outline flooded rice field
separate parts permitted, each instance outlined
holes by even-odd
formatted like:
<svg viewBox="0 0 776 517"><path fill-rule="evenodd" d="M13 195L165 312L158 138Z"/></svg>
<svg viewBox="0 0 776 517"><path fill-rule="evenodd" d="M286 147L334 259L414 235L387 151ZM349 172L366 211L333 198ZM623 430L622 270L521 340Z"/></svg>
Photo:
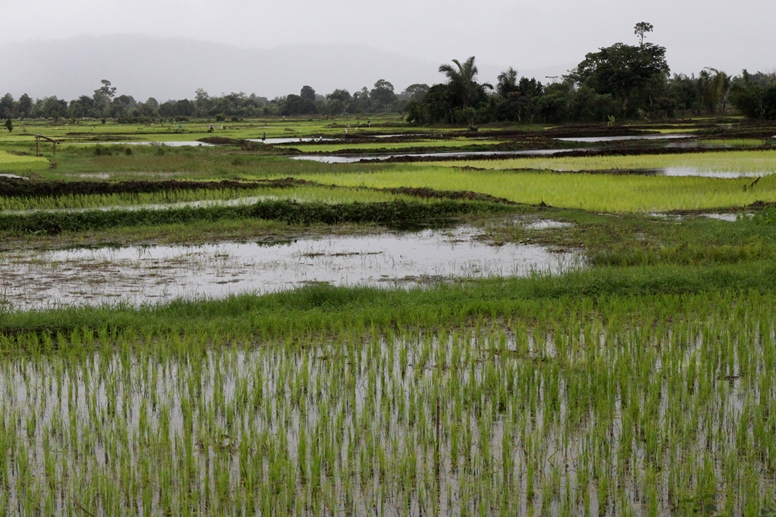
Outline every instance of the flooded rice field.
<svg viewBox="0 0 776 517"><path fill-rule="evenodd" d="M772 299L725 295L712 309L702 299L686 300L675 319L641 326L625 312L594 314L582 322L574 309L537 313L536 325L484 325L471 329L393 331L322 342L313 332L285 345L208 347L213 335L196 333L167 337L73 333L74 346L64 353L11 356L0 364L0 425L6 457L0 508L17 515L592 515L604 516L710 515L695 508L713 498L722 515L771 515L757 510L772 497L774 455L772 426L775 343ZM652 321L667 310L650 300L632 308ZM116 344L86 352L96 341ZM58 346L56 336L43 346Z"/></svg>
<svg viewBox="0 0 776 517"><path fill-rule="evenodd" d="M248 292L263 294L321 282L342 286L366 285L375 286L410 286L459 278L476 278L492 276L524 276L536 272L559 272L581 265L581 256L571 252L554 252L536 245L507 244L493 247L479 239L479 229L465 226L447 230L433 229L409 233L389 233L366 236L341 236L321 238L305 238L283 243L224 243L196 246L133 246L112 248L11 252L0 255L0 305L17 310L88 304L93 305L124 303L135 305L164 302L177 298L213 298Z"/></svg>

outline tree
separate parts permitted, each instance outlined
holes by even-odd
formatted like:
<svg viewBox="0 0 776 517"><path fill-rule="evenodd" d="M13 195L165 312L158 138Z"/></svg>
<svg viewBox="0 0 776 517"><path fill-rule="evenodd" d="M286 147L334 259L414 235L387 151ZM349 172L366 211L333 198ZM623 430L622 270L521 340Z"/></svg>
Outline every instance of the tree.
<svg viewBox="0 0 776 517"><path fill-rule="evenodd" d="M7 118L5 122L5 126L8 131L11 132L13 131L13 123L11 119L12 118Z"/></svg>
<svg viewBox="0 0 776 517"><path fill-rule="evenodd" d="M635 25L634 29L634 33L639 37L639 41L640 47L644 47L644 37L646 33L653 31L653 25L647 22L640 22Z"/></svg>
<svg viewBox="0 0 776 517"><path fill-rule="evenodd" d="M454 66L447 64L440 65L439 72L443 73L447 76L450 89L454 99L454 108L458 108L464 110L470 106L475 106L486 97L484 91L487 88L492 89L492 86L488 84L480 84L475 81L478 71L475 63L475 57L471 55L463 64L454 59L453 62Z"/></svg>
<svg viewBox="0 0 776 517"><path fill-rule="evenodd" d="M730 89L730 102L744 115L751 118L760 118L772 120L776 119L776 74L771 73L767 74L759 72L751 75L747 70L743 70L742 77L733 79Z"/></svg>
<svg viewBox="0 0 776 517"><path fill-rule="evenodd" d="M309 100L309 98L304 98L299 95L290 94L286 98L281 109L280 113L285 116L304 115L314 114L317 113L317 108L314 102Z"/></svg>
<svg viewBox="0 0 776 517"><path fill-rule="evenodd" d="M371 112L372 104L371 100L369 96L369 92L368 88L364 86L358 91L353 93L353 99L352 103L353 109L352 111L358 113L368 113L370 110Z"/></svg>
<svg viewBox="0 0 776 517"><path fill-rule="evenodd" d="M115 96L116 88L112 86L109 80L104 79L101 80L102 86L94 91L93 96L98 114L98 116L106 117L110 113L113 97Z"/></svg>
<svg viewBox="0 0 776 517"><path fill-rule="evenodd" d="M81 118L99 115L95 111L96 104L94 98L84 95L82 95L77 99L70 102L69 110L70 112L70 117L75 118Z"/></svg>
<svg viewBox="0 0 776 517"><path fill-rule="evenodd" d="M498 82L496 86L496 93L503 98L507 98L512 93L518 92L517 71L511 67L498 75Z"/></svg>
<svg viewBox="0 0 776 517"><path fill-rule="evenodd" d="M17 117L23 119L30 116L32 112L33 106L32 100L29 95L25 93L19 99L16 105L16 113Z"/></svg>
<svg viewBox="0 0 776 517"><path fill-rule="evenodd" d="M43 99L40 108L40 116L48 118L52 118L55 120L66 116L67 114L68 103L64 100L61 100L54 96Z"/></svg>
<svg viewBox="0 0 776 517"><path fill-rule="evenodd" d="M619 43L601 49L597 52L587 54L584 60L567 76L578 84L587 86L600 94L610 94L621 103L622 115L631 116L637 109L647 107L665 85L669 72L669 67L665 58L666 48L642 41L641 45L636 46ZM640 105L630 101L640 94L647 100Z"/></svg>
<svg viewBox="0 0 776 517"><path fill-rule="evenodd" d="M206 117L211 115L211 108L213 103L208 94L204 89L198 88L195 92L195 104L197 115L202 117Z"/></svg>
<svg viewBox="0 0 776 517"><path fill-rule="evenodd" d="M329 115L336 116L348 112L351 107L352 97L348 90L342 89L336 89L326 96L325 112Z"/></svg>
<svg viewBox="0 0 776 517"><path fill-rule="evenodd" d="M310 86L306 85L302 87L299 95L303 100L315 103L316 99L316 91Z"/></svg>
<svg viewBox="0 0 776 517"><path fill-rule="evenodd" d="M424 96L428 93L430 87L426 84L420 83L414 83L407 87L400 95L402 99L407 100L414 101L418 101L422 100Z"/></svg>
<svg viewBox="0 0 776 517"><path fill-rule="evenodd" d="M9 119L13 116L15 109L15 104L13 96L9 93L6 93L0 100L0 118L4 118Z"/></svg>
<svg viewBox="0 0 776 517"><path fill-rule="evenodd" d="M377 107L385 111L393 107L396 101L396 97L393 84L383 79L379 79L374 85L374 87L370 92L370 98Z"/></svg>
<svg viewBox="0 0 776 517"><path fill-rule="evenodd" d="M708 113L714 114L725 111L728 91L731 83L731 78L726 73L710 67L707 67L700 72L698 82L699 92L704 106Z"/></svg>
<svg viewBox="0 0 776 517"><path fill-rule="evenodd" d="M128 95L122 95L113 99L110 112L111 116L117 119L124 119L128 116L129 110L137 104L134 98Z"/></svg>

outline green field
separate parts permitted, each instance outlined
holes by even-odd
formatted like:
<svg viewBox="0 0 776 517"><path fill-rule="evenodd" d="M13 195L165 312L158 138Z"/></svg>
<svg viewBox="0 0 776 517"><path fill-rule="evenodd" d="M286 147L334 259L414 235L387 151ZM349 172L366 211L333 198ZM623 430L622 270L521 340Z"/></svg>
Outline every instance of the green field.
<svg viewBox="0 0 776 517"><path fill-rule="evenodd" d="M22 156L9 153L5 151L0 151L0 173L8 173L27 172L44 170L49 167L48 159L31 156Z"/></svg>
<svg viewBox="0 0 776 517"><path fill-rule="evenodd" d="M213 147L131 146L119 142L193 141L210 136L206 120L149 126L83 121L66 126L32 121L0 136L0 169L28 179L0 178L0 513L12 515L687 515L775 515L776 504L776 153L750 149L750 140L724 140L737 150L672 153L628 141L620 155L399 163L330 164L289 160L287 149L235 141ZM524 275L430 277L417 284L396 286L380 283L391 271L374 271L375 284L337 286L315 281L315 268L337 258L362 267L385 250L325 251L336 240L393 233L405 239L434 230L447 238L433 253L442 262L471 240L503 251L516 246L579 254L579 267ZM293 265L312 281L266 294L239 292L209 296L88 304L92 291L111 283L130 293L144 282L164 284L162 269L182 266L161 261L166 247L185 246L185 254L199 257L206 245L224 244L213 258L215 284L228 286L236 276L258 275L258 262L230 270L230 242L274 250L308 239L323 243L323 249L301 246ZM434 137L415 141L292 145L304 152L430 146L454 149L476 144L457 128L412 128L393 118L362 120L257 120L217 123L216 135L235 139L327 135L362 133L431 133ZM13 293L51 288L80 275L94 280L75 289L84 304L57 306L53 293L35 309L17 310ZM544 129L494 128L486 141L531 147ZM138 245L124 261L151 263L148 273L130 283L117 256L129 245ZM728 173L735 177L674 177L642 173L671 167ZM42 145L43 158L34 158L34 132L63 140L56 153ZM105 254L87 265L77 254L96 251ZM209 262L203 258L196 277L207 282ZM44 279L24 272L27 266L52 273ZM9 169L10 159L24 159L30 168ZM454 230L461 225L473 229L463 237ZM76 257L56 262L60 250Z"/></svg>
<svg viewBox="0 0 776 517"><path fill-rule="evenodd" d="M713 152L686 154L672 154L641 156L611 156L528 158L520 158L505 160L474 160L445 162L441 165L452 167L472 167L488 169L526 169L568 171L634 171L657 170L672 168L697 170L703 172L728 172L733 173L772 174L776 169L776 150L760 151Z"/></svg>
<svg viewBox="0 0 776 517"><path fill-rule="evenodd" d="M299 176L324 183L332 183L340 185L383 188L400 186L427 187L443 190L472 190L522 203L535 204L543 203L557 207L612 212L661 212L673 210L706 210L740 208L757 201L776 202L776 177L766 176L751 189L745 188L753 182L753 178L722 179L718 178L647 176L488 170L473 170L451 167L444 165L409 165L378 172L367 172L316 174Z"/></svg>

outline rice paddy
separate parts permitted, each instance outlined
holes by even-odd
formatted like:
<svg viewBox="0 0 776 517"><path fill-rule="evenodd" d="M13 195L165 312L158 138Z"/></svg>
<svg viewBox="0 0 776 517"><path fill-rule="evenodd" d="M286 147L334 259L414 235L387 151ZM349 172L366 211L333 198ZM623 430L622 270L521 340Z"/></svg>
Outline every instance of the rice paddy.
<svg viewBox="0 0 776 517"><path fill-rule="evenodd" d="M401 186L428 187L443 190L471 190L519 203L536 204L544 203L554 207L577 208L591 211L612 212L663 212L673 210L694 210L742 207L758 201L769 202L776 201L776 176L764 176L752 189L748 188L756 178L715 178L684 176L677 177L617 174L565 173L530 171L475 170L444 165L419 165L412 164L389 170L370 173L326 174L304 175L300 177L326 183L358 187L389 188Z"/></svg>
<svg viewBox="0 0 776 517"><path fill-rule="evenodd" d="M6 513L116 514L306 514L337 513L393 515L569 514L632 515L691 514L712 505L724 514L753 515L774 501L775 445L773 296L744 295L706 295L623 301L620 307L591 300L563 301L526 313L500 314L498 319L475 317L462 327L435 330L419 315L416 329L348 328L329 336L303 333L275 340L234 339L220 329L162 336L96 329L51 336L30 334L0 339L5 355L0 372L3 414L0 436L5 452L0 470L5 491L0 506ZM21 346L33 352L22 357L12 351Z"/></svg>
<svg viewBox="0 0 776 517"><path fill-rule="evenodd" d="M570 157L542 157L518 158L507 160L483 160L451 161L434 165L453 167L471 167L487 169L524 169L566 171L652 171L673 168L681 168L720 173L756 174L761 175L773 174L776 161L776 150L761 150L759 151L737 151L678 154Z"/></svg>
<svg viewBox="0 0 776 517"><path fill-rule="evenodd" d="M23 156L9 153L5 151L0 151L0 173L17 172L27 172L47 169L49 166L48 159L29 156Z"/></svg>
<svg viewBox="0 0 776 517"><path fill-rule="evenodd" d="M776 515L776 287L776 157L768 150L488 160L425 163L328 164L293 162L276 147L244 144L186 147L98 143L112 141L196 141L207 134L204 120L176 127L102 124L48 127L36 122L0 137L0 148L29 155L32 129L69 140L56 152L0 182L0 515L212 515L539 516ZM228 124L216 132L234 139L329 136L367 131L374 121L266 120ZM674 167L711 171L722 177L674 177L633 173ZM457 147L460 135L434 129L427 141ZM506 131L486 138L522 146L525 134ZM525 250L542 251L557 267L526 259ZM419 132L386 119L385 134ZM351 143L321 144L321 152Z"/></svg>

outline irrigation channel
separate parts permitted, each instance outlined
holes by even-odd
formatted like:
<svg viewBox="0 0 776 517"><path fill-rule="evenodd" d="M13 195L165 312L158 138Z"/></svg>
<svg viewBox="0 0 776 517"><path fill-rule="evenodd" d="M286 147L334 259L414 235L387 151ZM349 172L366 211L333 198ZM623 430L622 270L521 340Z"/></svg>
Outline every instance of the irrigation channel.
<svg viewBox="0 0 776 517"><path fill-rule="evenodd" d="M581 256L573 252L553 252L538 245L518 244L490 245L479 238L481 231L468 225L453 228L384 233L364 236L333 236L317 238L300 238L290 242L226 243L195 246L137 246L40 252L12 252L0 254L0 269L3 273L0 283L1 303L18 310L25 310L87 304L96 305L121 302L136 305L152 302L163 302L178 298L217 298L245 292L264 294L315 283L327 283L340 286L412 286L441 281L492 276L524 276L537 272L559 273L584 264ZM553 222L541 221L524 225L539 224L544 228L552 227Z"/></svg>

